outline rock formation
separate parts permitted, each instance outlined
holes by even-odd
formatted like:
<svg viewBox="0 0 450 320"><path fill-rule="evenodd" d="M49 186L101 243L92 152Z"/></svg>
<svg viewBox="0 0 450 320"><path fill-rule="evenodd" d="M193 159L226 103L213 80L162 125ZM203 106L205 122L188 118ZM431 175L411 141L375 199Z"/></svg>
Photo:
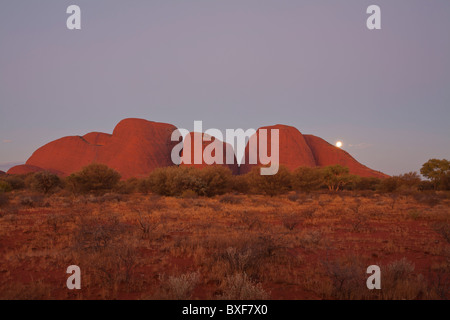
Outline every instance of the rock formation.
<svg viewBox="0 0 450 320"><path fill-rule="evenodd" d="M369 168L361 164L357 161L347 152L330 144L321 138L311 135L304 135L294 127L283 125L276 125L259 128L253 138L257 137L259 142L260 129L266 129L269 143L267 143L268 147L268 154L270 158L270 129L279 129L279 164L283 165L292 170L301 166L310 167L321 167L338 164L349 168L350 173L364 177L372 177L385 178L387 175ZM262 165L258 156L257 164L249 164L250 143L248 143L245 152L245 157L246 161L240 167L240 174L248 173L253 167ZM256 154L258 154L259 148L259 144L256 148Z"/></svg>
<svg viewBox="0 0 450 320"><path fill-rule="evenodd" d="M35 151L25 164L11 168L7 173L14 174L21 174L45 170L53 171L65 176L70 174L93 162L103 163L118 171L124 179L131 177L140 177L148 175L154 168L172 165L170 154L173 147L176 143L171 141L171 134L177 128L170 124L160 123L139 119L124 119L115 128L112 135L95 132L80 136L65 137L49 143Z"/></svg>
<svg viewBox="0 0 450 320"><path fill-rule="evenodd" d="M61 138L45 145L34 152L24 165L15 166L9 170L7 174L24 174L47 170L59 175L66 176L78 171L88 164L96 162L105 164L116 170L122 175L122 179L133 177L145 177L155 168L175 165L171 158L172 149L180 142L171 140L172 133L178 128L170 124L154 122L140 119L124 119L116 126L112 134L92 132L82 136L73 136ZM310 135L304 135L294 127L283 125L276 125L260 128L252 139L259 138L263 129L267 129L269 143L271 129L279 129L279 163L286 166L292 170L301 166L311 167L338 164L349 167L350 173L366 177L387 177L383 173L372 170L356 161L351 155L320 138ZM238 167L235 157L234 164L226 164L226 153L234 154L232 146L212 137L210 141L201 141L202 154L206 150L206 154L211 154L211 149L223 150L223 155L217 155L223 158L223 163L231 169L234 174L244 174L248 172L255 166L261 163L261 159L257 159L257 164L249 164L249 143L245 150L245 163ZM205 136L200 133L190 133L184 143L183 147L190 143L192 151L195 148L193 138L197 135ZM180 165L190 165L201 168L207 165L207 159L202 159L202 164L194 164L194 155L191 151L191 164L184 163ZM268 142L268 156L272 150ZM185 156L180 149L180 155ZM211 156L217 156L214 151Z"/></svg>

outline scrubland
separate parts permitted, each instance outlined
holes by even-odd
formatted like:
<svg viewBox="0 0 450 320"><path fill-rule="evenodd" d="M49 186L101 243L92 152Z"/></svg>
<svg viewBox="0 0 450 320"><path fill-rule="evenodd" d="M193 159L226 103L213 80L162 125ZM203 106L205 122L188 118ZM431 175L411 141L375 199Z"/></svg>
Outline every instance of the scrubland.
<svg viewBox="0 0 450 320"><path fill-rule="evenodd" d="M102 195L73 194L63 190L46 196L23 189L2 195L0 202L0 299L450 299L450 197L447 191L404 193L379 193L372 191L352 191L330 192L323 190L309 193L293 192L276 196L230 193L208 197L188 196L173 197L140 193L124 194L110 193ZM378 265L381 269L381 290L368 290L366 285L368 265ZM78 265L81 269L81 290L69 290L66 286L68 265Z"/></svg>

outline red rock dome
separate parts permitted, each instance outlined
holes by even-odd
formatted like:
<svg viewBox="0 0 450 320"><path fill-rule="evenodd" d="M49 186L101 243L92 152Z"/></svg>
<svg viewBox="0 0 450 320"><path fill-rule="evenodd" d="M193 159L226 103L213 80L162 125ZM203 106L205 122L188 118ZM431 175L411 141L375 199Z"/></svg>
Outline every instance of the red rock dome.
<svg viewBox="0 0 450 320"><path fill-rule="evenodd" d="M258 137L258 145L255 150L259 156L259 137L262 129L267 129L267 147L269 158L271 154L271 129L279 129L279 163L287 167L292 170L301 166L312 167L316 166L314 156L300 131L294 127L285 125L276 125L272 126L268 126L259 128L256 133L251 139ZM254 166L261 165L261 162L258 155L257 164L249 164L249 147L250 143L248 143L245 152L245 162L240 167L240 173L243 174L248 173Z"/></svg>
<svg viewBox="0 0 450 320"><path fill-rule="evenodd" d="M103 163L120 172L123 178L146 176L155 168L172 165L170 154L173 147L177 142L172 142L170 138L176 127L170 124L160 123L139 119L124 119L116 127L112 135L95 132L80 136L65 137L49 143L35 151L25 165L13 167L7 172L13 174L34 172L42 170L51 170L59 172L65 176L70 174L93 162Z"/></svg>

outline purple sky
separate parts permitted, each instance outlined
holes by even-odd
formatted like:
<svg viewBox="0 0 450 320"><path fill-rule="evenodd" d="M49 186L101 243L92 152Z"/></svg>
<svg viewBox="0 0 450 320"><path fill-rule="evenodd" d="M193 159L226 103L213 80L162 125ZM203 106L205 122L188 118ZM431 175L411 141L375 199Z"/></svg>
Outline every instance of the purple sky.
<svg viewBox="0 0 450 320"><path fill-rule="evenodd" d="M430 158L450 158L450 0L372 0L330 1L320 0L200 0L119 1L53 0L1 0L0 8L0 171L25 161L35 149L52 140L69 135L82 135L91 131L111 132L122 118L135 117L169 123L192 130L194 120L203 120L204 128L252 128L279 123L296 126L301 132L317 135L332 143L342 139L345 148L359 161L374 169L393 174L416 171ZM382 31L369 31L366 27L366 7L376 3L382 8ZM72 4L80 5L82 12L82 31L69 31L66 27L66 8Z"/></svg>

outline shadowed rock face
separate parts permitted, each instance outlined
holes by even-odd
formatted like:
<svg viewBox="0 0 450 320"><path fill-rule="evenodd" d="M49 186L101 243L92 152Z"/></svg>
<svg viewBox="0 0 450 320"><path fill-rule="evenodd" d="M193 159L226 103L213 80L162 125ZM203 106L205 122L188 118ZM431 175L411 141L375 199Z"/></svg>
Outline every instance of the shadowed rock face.
<svg viewBox="0 0 450 320"><path fill-rule="evenodd" d="M222 162L222 165L228 167L234 175L238 174L238 170L239 168L234 154L234 150L232 146L217 139L203 133L192 132L184 138L183 149L181 153L181 166L189 166L199 168L203 168L214 162L216 158ZM196 149L201 150L202 159L201 157L201 163L195 164L194 153ZM227 153L233 155L233 164L226 164L226 157ZM198 139L198 144L202 146L200 148L196 147L195 139ZM221 150L222 154L216 154L215 150ZM190 145L190 155L187 153Z"/></svg>
<svg viewBox="0 0 450 320"><path fill-rule="evenodd" d="M122 175L122 179L133 177L145 177L156 168L174 165L171 158L172 149L180 142L171 140L171 135L177 128L170 124L154 122L141 119L124 119L116 126L112 134L96 132L89 133L83 136L75 136L65 137L51 142L36 150L24 165L15 166L9 170L7 174L24 174L47 170L63 176L69 175L94 162L105 164L116 170ZM301 166L312 167L338 164L349 167L350 173L366 177L388 177L382 173L372 170L356 161L351 155L320 138L310 135L304 135L294 127L283 125L261 127L254 136L259 138L262 129L267 129L268 138L267 153L271 154L270 129L279 129L279 163L286 166L292 170ZM249 172L256 164L249 164L249 143L245 150L245 163L238 167L236 157L233 164L226 165L226 157L227 151L234 155L232 146L212 137L211 141L202 141L201 146L202 153L207 150L206 154L210 154L214 146L223 151L223 163L230 168L233 174ZM199 133L190 133L183 146L185 148L187 143L191 143L191 150L194 150L194 136L199 134L202 139L205 134ZM194 164L194 155L191 151L191 164L180 164L203 168L208 165L202 157L202 164ZM261 164L259 157L256 165ZM216 156L215 151L211 155Z"/></svg>

